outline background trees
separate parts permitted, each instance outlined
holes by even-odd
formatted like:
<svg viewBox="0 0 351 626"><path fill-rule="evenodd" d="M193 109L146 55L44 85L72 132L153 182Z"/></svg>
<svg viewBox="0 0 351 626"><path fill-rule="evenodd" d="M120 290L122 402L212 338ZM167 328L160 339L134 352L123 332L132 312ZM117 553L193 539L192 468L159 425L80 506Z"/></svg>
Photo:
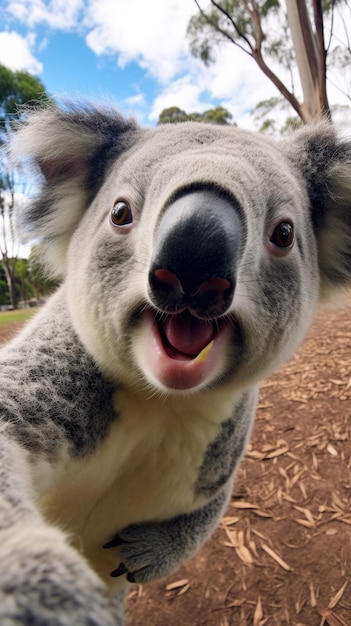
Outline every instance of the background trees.
<svg viewBox="0 0 351 626"><path fill-rule="evenodd" d="M217 48L225 42L233 44L239 53L249 55L267 77L276 87L280 96L260 104L268 111L285 101L290 105L299 119L304 122L320 117L331 118L331 110L328 100L327 90L328 58L333 62L333 67L344 65L351 62L351 49L348 29L340 9L343 8L351 18L350 9L345 0L285 0L285 3L279 0L210 0L205 9L198 0L194 0L198 11L191 19L188 26L188 36L192 53L207 65L214 61ZM344 44L338 40L332 44L336 12L339 12L339 23L343 26ZM302 98L298 97L295 86L296 82L300 82Z"/></svg>
<svg viewBox="0 0 351 626"><path fill-rule="evenodd" d="M24 306L35 301L39 305L44 297L55 290L59 283L58 281L47 277L44 273L42 267L39 263L35 247L33 248L29 257L29 259L25 258L16 258L16 270L13 279L13 288L16 305ZM10 299L3 263L0 260L0 307L5 306L5 307L12 306Z"/></svg>
<svg viewBox="0 0 351 626"><path fill-rule="evenodd" d="M219 124L222 125L226 125L231 123L232 116L230 112L226 109L224 107L218 106L213 109L206 110L202 113L192 112L194 113L187 113L178 107L173 106L163 110L159 115L158 124L182 122L185 121L195 121Z"/></svg>
<svg viewBox="0 0 351 626"><path fill-rule="evenodd" d="M215 59L219 46L230 43L234 50L251 58L277 89L277 95L257 104L255 114L262 130L276 128L278 117L275 113L278 107L287 106L284 124L291 127L322 116L331 118L333 112L328 101L327 80L336 82L335 76L330 77L330 69L341 71L344 77L351 76L347 71L351 64L351 40L348 24L351 20L350 0L194 0L194 15L188 24L188 36L192 53L208 65ZM0 171L0 257L2 264L0 275L0 286L6 281L10 302L14 307L20 295L18 291L18 280L22 281L22 293L28 278L23 274L21 265L17 263L18 249L14 234L13 216L15 207L26 195L26 190L21 180L10 174L4 159ZM44 86L39 79L24 71L13 72L0 64L0 144L5 143L11 127L21 114L21 105L34 106L48 102L48 97ZM185 111L178 107L170 107L161 111L158 124L189 120L219 124L234 124L230 112L221 105L202 113ZM351 100L351 81L343 83L342 92Z"/></svg>
<svg viewBox="0 0 351 626"><path fill-rule="evenodd" d="M0 129L2 142L4 139L3 133L9 130L14 121L18 119L21 114L20 106L25 104L28 107L34 106L37 107L40 102L47 102L49 99L44 86L38 78L25 71L13 71L0 64Z"/></svg>
<svg viewBox="0 0 351 626"><path fill-rule="evenodd" d="M15 309L17 305L16 278L16 268L19 247L15 237L14 218L14 212L16 205L25 194L25 182L16 180L7 163L5 154L2 154L0 171L0 256L2 263L2 269L5 276L10 303ZM38 106L41 102L44 106L49 100L44 87L39 79L24 71L13 72L4 66L0 64L0 147L6 143L13 124L18 120L21 114L21 105L32 106Z"/></svg>

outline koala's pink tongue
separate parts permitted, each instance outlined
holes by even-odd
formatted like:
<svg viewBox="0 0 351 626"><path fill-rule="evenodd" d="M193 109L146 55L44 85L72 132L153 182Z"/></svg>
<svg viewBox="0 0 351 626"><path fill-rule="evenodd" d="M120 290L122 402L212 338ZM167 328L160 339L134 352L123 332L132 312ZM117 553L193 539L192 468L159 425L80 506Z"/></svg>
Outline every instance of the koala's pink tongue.
<svg viewBox="0 0 351 626"><path fill-rule="evenodd" d="M169 344L177 351L187 356L196 356L209 344L213 337L213 327L210 322L198 319L186 312L167 317L163 326L165 335Z"/></svg>

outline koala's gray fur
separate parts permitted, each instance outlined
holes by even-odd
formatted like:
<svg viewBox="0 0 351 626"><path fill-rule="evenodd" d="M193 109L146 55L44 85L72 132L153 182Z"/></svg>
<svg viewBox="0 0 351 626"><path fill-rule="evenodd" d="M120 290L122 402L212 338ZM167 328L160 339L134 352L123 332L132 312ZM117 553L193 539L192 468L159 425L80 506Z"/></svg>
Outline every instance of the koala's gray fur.
<svg viewBox="0 0 351 626"><path fill-rule="evenodd" d="M282 141L234 128L191 123L143 129L114 112L73 106L34 113L13 138L14 156L29 158L41 173L41 193L18 218L26 237L42 244L45 261L54 273L63 277L62 286L21 334L1 350L0 505L0 624L6 626L17 624L106 626L123 623L123 598L126 580L144 582L170 573L197 550L215 528L230 496L233 476L248 439L254 413L258 382L293 353L308 329L317 302L348 286L351 279L351 141L340 137L327 123L309 127Z"/></svg>

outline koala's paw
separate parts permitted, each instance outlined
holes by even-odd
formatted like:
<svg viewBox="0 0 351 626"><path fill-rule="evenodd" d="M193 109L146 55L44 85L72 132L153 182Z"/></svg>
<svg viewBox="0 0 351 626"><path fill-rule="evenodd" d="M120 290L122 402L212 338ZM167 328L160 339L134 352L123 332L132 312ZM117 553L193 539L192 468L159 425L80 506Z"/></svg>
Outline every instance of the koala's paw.
<svg viewBox="0 0 351 626"><path fill-rule="evenodd" d="M22 528L14 527L2 533L0 545L0 625L12 626L23 624L32 624L36 626L88 626L123 626L123 604L121 600L113 601L108 597L107 590L102 582L90 569L87 563L66 542L60 531L46 527L31 528L27 526Z"/></svg>
<svg viewBox="0 0 351 626"><path fill-rule="evenodd" d="M179 539L178 533L172 533L171 526L166 523L152 523L146 524L131 525L124 529L109 543L105 544L104 548L119 547L122 561L116 569L111 573L111 577L117 577L125 574L128 581L142 583L166 576L172 572L187 558L186 547Z"/></svg>

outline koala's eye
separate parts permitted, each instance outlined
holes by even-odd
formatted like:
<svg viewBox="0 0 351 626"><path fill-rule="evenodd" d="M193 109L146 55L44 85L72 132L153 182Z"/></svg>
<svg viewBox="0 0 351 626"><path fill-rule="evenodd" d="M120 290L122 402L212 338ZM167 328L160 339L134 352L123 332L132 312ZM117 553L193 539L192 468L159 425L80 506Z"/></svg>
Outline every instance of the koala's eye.
<svg viewBox="0 0 351 626"><path fill-rule="evenodd" d="M270 241L276 246L280 248L287 248L293 245L294 239L294 227L292 223L287 221L281 221L275 228L271 236Z"/></svg>
<svg viewBox="0 0 351 626"><path fill-rule="evenodd" d="M111 212L111 221L114 226L124 226L132 223L133 217L131 207L129 203L123 200L117 200L114 205Z"/></svg>

